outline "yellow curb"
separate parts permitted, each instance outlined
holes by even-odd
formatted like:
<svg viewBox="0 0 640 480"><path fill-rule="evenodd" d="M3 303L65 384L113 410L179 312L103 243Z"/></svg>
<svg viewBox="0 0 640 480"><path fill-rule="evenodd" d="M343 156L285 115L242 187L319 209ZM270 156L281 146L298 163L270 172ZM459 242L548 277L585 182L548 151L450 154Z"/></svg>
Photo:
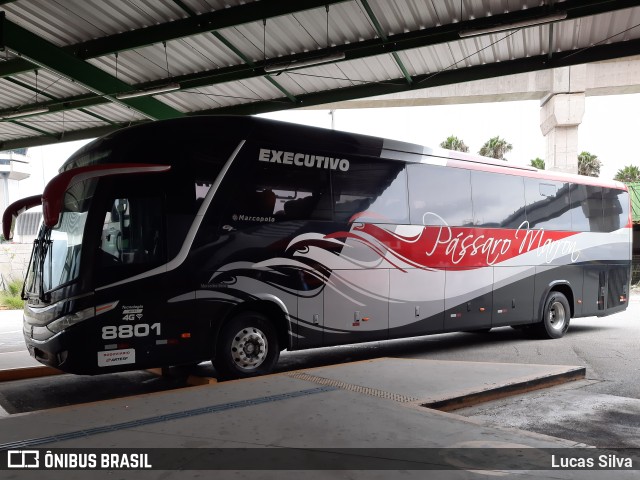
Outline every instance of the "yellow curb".
<svg viewBox="0 0 640 480"><path fill-rule="evenodd" d="M3 382L19 380L35 378L62 374L65 373L52 367L42 366L32 367L16 368L4 370L0 370L0 382Z"/></svg>

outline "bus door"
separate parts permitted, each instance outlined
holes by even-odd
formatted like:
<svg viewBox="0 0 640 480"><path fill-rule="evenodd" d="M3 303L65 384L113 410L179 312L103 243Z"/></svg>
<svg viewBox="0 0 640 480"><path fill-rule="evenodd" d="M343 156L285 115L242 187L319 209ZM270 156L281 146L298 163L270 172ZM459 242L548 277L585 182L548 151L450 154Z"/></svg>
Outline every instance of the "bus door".
<svg viewBox="0 0 640 480"><path fill-rule="evenodd" d="M172 324L172 308L167 303L168 293L166 276L156 268L166 263L165 217L163 196L140 184L133 186L129 179L119 179L118 186L109 192L100 204L102 208L95 223L99 234L93 269L93 279L95 287L96 318L97 326L96 331L99 341L98 367L115 366L108 358L116 358L122 363L147 365L159 364L158 358L172 357L163 351L159 357L156 347L169 345L168 339L179 337L180 332ZM121 352L123 355L109 355L114 351ZM170 349L178 355L177 349Z"/></svg>

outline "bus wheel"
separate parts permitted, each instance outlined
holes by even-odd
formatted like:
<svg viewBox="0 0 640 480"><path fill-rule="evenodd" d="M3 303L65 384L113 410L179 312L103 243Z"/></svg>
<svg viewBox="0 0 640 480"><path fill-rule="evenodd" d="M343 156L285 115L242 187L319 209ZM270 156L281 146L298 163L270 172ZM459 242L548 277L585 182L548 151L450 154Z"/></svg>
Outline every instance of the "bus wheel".
<svg viewBox="0 0 640 480"><path fill-rule="evenodd" d="M218 345L213 363L220 377L226 379L246 378L270 373L278 360L280 351L275 326L263 315L256 312L245 312L240 314L225 325L221 332Z"/></svg>
<svg viewBox="0 0 640 480"><path fill-rule="evenodd" d="M561 293L553 290L549 295L545 303L542 322L538 323L536 329L538 334L545 338L553 338L551 339L561 338L567 331L569 327L571 313L569 304L565 296Z"/></svg>

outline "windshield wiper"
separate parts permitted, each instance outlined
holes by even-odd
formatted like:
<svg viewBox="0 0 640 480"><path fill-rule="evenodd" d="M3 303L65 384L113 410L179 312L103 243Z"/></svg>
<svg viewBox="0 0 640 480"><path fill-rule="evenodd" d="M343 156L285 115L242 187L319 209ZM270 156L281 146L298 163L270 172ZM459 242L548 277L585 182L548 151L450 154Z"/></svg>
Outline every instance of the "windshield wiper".
<svg viewBox="0 0 640 480"><path fill-rule="evenodd" d="M28 274L22 290L22 297L25 301L28 297L28 294L33 294L37 293L39 299L46 303L51 296L45 293L44 278L44 269L47 253L52 242L50 239L50 230L47 232L42 232L34 241L34 245L27 270Z"/></svg>
<svg viewBox="0 0 640 480"><path fill-rule="evenodd" d="M39 260L40 279L39 280L39 299L44 302L48 302L50 298L50 294L45 294L44 278L44 274L45 262L49 248L53 242L50 239L51 231L49 228L47 231L39 241L39 249L41 253ZM49 257L49 279L51 279L51 263L52 259Z"/></svg>

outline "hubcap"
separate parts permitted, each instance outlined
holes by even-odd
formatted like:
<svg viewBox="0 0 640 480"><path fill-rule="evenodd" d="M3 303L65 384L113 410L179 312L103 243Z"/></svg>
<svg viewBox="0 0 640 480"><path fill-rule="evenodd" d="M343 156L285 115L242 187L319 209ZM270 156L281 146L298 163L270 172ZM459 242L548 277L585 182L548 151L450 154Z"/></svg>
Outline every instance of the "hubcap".
<svg viewBox="0 0 640 480"><path fill-rule="evenodd" d="M235 335L231 345L231 354L233 361L238 368L249 371L258 368L265 360L268 350L268 342L265 334L260 330L254 327L250 327L240 331Z"/></svg>
<svg viewBox="0 0 640 480"><path fill-rule="evenodd" d="M558 302L553 302L549 309L549 323L552 328L559 331L563 329L565 325L566 321L566 312L564 307L562 303Z"/></svg>

